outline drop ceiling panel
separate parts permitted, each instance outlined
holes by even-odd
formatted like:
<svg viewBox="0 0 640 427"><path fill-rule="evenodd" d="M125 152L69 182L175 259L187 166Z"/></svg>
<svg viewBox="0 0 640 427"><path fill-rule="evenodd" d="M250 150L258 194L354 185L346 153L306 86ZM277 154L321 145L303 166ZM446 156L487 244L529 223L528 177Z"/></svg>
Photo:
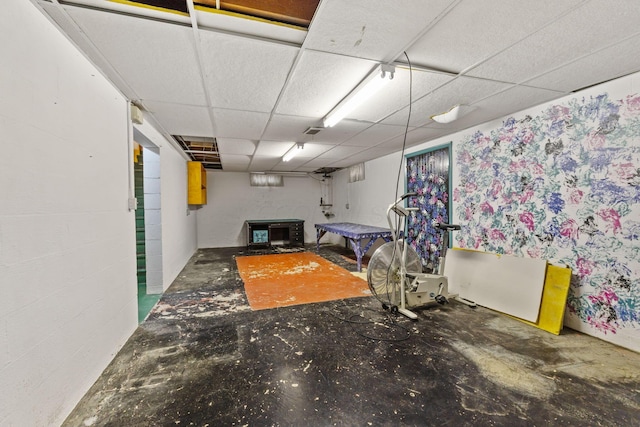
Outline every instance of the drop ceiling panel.
<svg viewBox="0 0 640 427"><path fill-rule="evenodd" d="M519 83L528 80L557 68L561 64L565 64L625 39L631 34L638 34L640 18L640 2L632 0L618 1L614 7L610 2L600 1L588 2L531 36L470 71L468 75ZM609 71L615 74L616 63L610 64Z"/></svg>
<svg viewBox="0 0 640 427"><path fill-rule="evenodd" d="M295 141L269 141L263 140L258 143L256 150L254 154L254 158L257 157L280 158L292 147L295 145Z"/></svg>
<svg viewBox="0 0 640 427"><path fill-rule="evenodd" d="M266 125L270 114L257 112L236 110L214 109L214 120L216 131L216 137L225 138L235 138L255 140L259 140Z"/></svg>
<svg viewBox="0 0 640 427"><path fill-rule="evenodd" d="M239 155L245 155L250 156L254 154L256 147L255 141L243 139L221 138L217 138L217 141L219 152L224 155L228 154Z"/></svg>
<svg viewBox="0 0 640 427"><path fill-rule="evenodd" d="M207 28L226 31L239 34L243 34L259 38L274 40L301 45L305 38L307 33L305 29L258 19L250 17L244 17L238 14L233 15L223 12L219 12L211 8L202 8L198 7L196 14L199 28Z"/></svg>
<svg viewBox="0 0 640 427"><path fill-rule="evenodd" d="M309 135L305 135L304 131L310 127L319 125L318 120L308 117L288 116L274 115L269 122L263 134L263 139L268 140L277 140L302 141L312 137Z"/></svg>
<svg viewBox="0 0 640 427"><path fill-rule="evenodd" d="M506 116L530 107L562 97L564 93L525 86L515 86L510 89L498 94L494 95L479 102L474 105L475 109L465 116L455 122L458 129L462 129L483 123L487 121ZM447 126L445 125L434 123L428 127L438 127L443 128Z"/></svg>
<svg viewBox="0 0 640 427"><path fill-rule="evenodd" d="M371 148L344 159L332 162L330 166L335 167L343 168L351 166L358 163L363 162L380 157L384 156L389 154L389 150L382 146L378 148ZM387 165L390 167L396 168L400 166L400 156L398 153L398 163L394 162Z"/></svg>
<svg viewBox="0 0 640 427"><path fill-rule="evenodd" d="M406 147L408 148L418 144L424 143L437 138L443 135L445 131L438 129L422 127L411 130L407 135L407 143ZM396 137L393 141L401 141L401 138Z"/></svg>
<svg viewBox="0 0 640 427"><path fill-rule="evenodd" d="M329 149L319 156L318 157L318 161L325 161L329 159L334 159L339 160L348 157L362 151L365 148L357 146L339 145L340 146L335 146Z"/></svg>
<svg viewBox="0 0 640 427"><path fill-rule="evenodd" d="M304 51L294 70L275 113L286 115L312 117L319 119L325 115L361 81L376 66L375 62L367 61L343 56L311 51Z"/></svg>
<svg viewBox="0 0 640 427"><path fill-rule="evenodd" d="M271 157L261 157L253 156L248 170L254 172L269 171L273 169L281 161L280 157L275 158Z"/></svg>
<svg viewBox="0 0 640 427"><path fill-rule="evenodd" d="M455 79L431 93L415 102L412 107L410 124L414 127L418 127L431 122L430 116L447 111L457 104L463 104L472 105L479 100L491 95L505 90L511 86L510 84L471 78L462 76ZM409 111L407 107L381 122L386 124L401 125L406 124Z"/></svg>
<svg viewBox="0 0 640 427"><path fill-rule="evenodd" d="M295 158L287 162L280 161L277 165L272 168L273 171L299 171L301 167L302 167L310 160L308 159L299 158Z"/></svg>
<svg viewBox="0 0 640 427"><path fill-rule="evenodd" d="M193 105L206 105L193 38L193 31L188 27L146 19L75 7L66 7L69 14L87 35L99 51L135 92L138 99L158 100Z"/></svg>
<svg viewBox="0 0 640 427"><path fill-rule="evenodd" d="M202 59L206 83L211 99L212 106L218 108L239 109L262 112L271 112L282 89L298 51L296 47L207 31L200 31Z"/></svg>
<svg viewBox="0 0 640 427"><path fill-rule="evenodd" d="M371 147L379 144L393 137L404 133L406 127L402 126L384 125L380 124L373 127L370 127L352 138L349 139L342 144L345 145L363 147Z"/></svg>
<svg viewBox="0 0 640 427"><path fill-rule="evenodd" d="M315 158L329 150L334 146L331 145L321 144L310 142L306 142L302 149L297 149L297 156L293 159L310 159Z"/></svg>
<svg viewBox="0 0 640 427"><path fill-rule="evenodd" d="M545 25L583 0L575 0L559 2L555 0L524 2L516 0L475 0L468 2L460 2L420 39L407 50L409 57L414 64L446 70L458 73L508 47L513 43L525 37L531 32Z"/></svg>
<svg viewBox="0 0 640 427"><path fill-rule="evenodd" d="M226 171L246 171L249 165L251 159L249 156L241 155L227 154L221 158L222 168Z"/></svg>
<svg viewBox="0 0 640 427"><path fill-rule="evenodd" d="M609 79L623 76L640 70L640 64L638 60L640 56L640 36L635 36L615 45L566 65L555 70L526 82L527 85L547 88L566 92L573 91L579 88L587 87ZM612 64L615 64L615 71L612 73Z"/></svg>
<svg viewBox="0 0 640 427"><path fill-rule="evenodd" d="M446 8L454 1L450 0L434 0L427 2L420 0L406 0L401 3L379 0L322 0L311 24L309 33L304 44L306 48L379 61L388 62L393 60L416 38L423 28L435 19Z"/></svg>
<svg viewBox="0 0 640 427"><path fill-rule="evenodd" d="M324 129L312 138L316 141L337 144L345 142L354 137L363 131L371 127L371 123L362 122L346 119L344 119L337 125L333 127Z"/></svg>
<svg viewBox="0 0 640 427"><path fill-rule="evenodd" d="M210 117L206 107L201 107L143 100L144 107L148 112L153 114L167 132L173 135L211 136L214 132Z"/></svg>

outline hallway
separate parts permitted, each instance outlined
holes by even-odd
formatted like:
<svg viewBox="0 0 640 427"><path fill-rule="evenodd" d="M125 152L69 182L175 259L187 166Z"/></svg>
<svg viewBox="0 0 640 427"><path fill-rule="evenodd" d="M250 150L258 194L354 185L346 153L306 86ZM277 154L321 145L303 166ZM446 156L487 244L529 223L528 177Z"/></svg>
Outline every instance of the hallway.
<svg viewBox="0 0 640 427"><path fill-rule="evenodd" d="M68 426L179 426L276 425L286 426L441 425L590 425L629 426L640 421L640 355L566 328L558 337L482 307L475 309L456 303L420 310L416 323L384 312L374 298L368 297L258 311L250 310L233 259L243 248L199 249L154 309L64 423ZM347 252L339 246L323 245L319 254L353 272L356 266L341 256Z"/></svg>

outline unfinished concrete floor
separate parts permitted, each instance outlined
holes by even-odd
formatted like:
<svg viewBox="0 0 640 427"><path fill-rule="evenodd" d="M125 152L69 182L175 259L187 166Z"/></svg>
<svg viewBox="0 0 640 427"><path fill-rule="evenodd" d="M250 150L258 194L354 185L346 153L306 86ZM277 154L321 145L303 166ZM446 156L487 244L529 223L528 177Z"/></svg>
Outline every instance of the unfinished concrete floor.
<svg viewBox="0 0 640 427"><path fill-rule="evenodd" d="M640 426L640 355L565 328L561 336L553 335L484 308L473 309L457 303L420 310L417 322L387 314L373 296L262 311L250 311L233 258L242 248L199 250L156 306L67 419L64 426L309 426L426 425L583 426ZM355 265L344 260L341 246L322 246L320 254L352 271Z"/></svg>

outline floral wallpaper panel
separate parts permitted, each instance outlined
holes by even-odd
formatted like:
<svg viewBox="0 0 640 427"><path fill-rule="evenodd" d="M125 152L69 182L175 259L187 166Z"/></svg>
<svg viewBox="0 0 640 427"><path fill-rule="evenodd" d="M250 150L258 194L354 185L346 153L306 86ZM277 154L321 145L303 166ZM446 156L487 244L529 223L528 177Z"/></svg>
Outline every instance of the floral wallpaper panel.
<svg viewBox="0 0 640 427"><path fill-rule="evenodd" d="M450 187L450 156L451 144L408 156L406 161L407 173L407 192L415 192L419 196L409 198L408 207L419 207L418 211L411 212L407 226L407 241L416 251L420 257L422 264L429 269L437 268L439 254L442 247L443 234L435 226L439 223L449 223Z"/></svg>
<svg viewBox="0 0 640 427"><path fill-rule="evenodd" d="M455 237L457 246L504 254L546 259L573 268L573 278L567 305L570 314L601 334L613 335L625 328L640 328L640 95L636 94L613 100L606 92L597 95L570 99L565 103L548 106L538 114L504 120L502 126L485 133L479 131L463 138L456 152L455 163L460 179L454 193L457 220L463 228ZM640 343L635 342L630 347L640 348Z"/></svg>

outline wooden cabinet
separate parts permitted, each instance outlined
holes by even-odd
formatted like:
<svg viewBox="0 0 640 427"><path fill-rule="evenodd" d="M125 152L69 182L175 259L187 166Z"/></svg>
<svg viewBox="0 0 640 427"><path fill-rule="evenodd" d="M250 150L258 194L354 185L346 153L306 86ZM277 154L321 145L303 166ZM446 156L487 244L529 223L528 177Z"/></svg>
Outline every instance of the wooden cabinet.
<svg viewBox="0 0 640 427"><path fill-rule="evenodd" d="M188 204L193 205L205 205L207 202L207 178L206 171L201 162L188 161L187 165L188 175Z"/></svg>

